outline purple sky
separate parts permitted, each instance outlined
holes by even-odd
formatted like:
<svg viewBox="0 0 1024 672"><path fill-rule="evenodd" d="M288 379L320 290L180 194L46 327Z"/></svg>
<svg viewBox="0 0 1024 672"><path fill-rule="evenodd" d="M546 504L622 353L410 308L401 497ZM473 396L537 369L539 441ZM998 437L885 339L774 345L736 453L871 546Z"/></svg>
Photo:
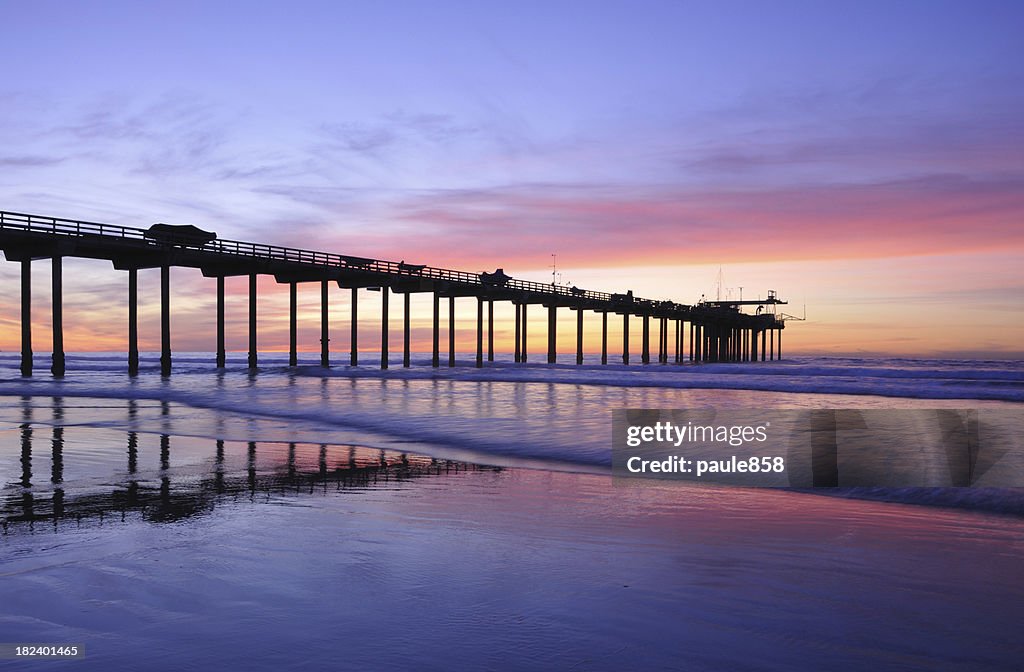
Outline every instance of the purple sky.
<svg viewBox="0 0 1024 672"><path fill-rule="evenodd" d="M281 243L475 270L504 267L518 277L549 279L553 252L566 280L587 287L690 301L712 290L720 265L729 285L757 294L775 286L816 317L793 330L792 347L819 350L1019 355L1023 282L1016 263L1024 246L1024 2L647 2L505 3L1 2L0 209L146 226L156 221L194 223L229 238ZM945 329L937 311L980 308L976 320L991 339ZM849 326L890 320L896 312L908 321L896 333L849 336ZM14 264L3 264L0 281L13 290Z"/></svg>

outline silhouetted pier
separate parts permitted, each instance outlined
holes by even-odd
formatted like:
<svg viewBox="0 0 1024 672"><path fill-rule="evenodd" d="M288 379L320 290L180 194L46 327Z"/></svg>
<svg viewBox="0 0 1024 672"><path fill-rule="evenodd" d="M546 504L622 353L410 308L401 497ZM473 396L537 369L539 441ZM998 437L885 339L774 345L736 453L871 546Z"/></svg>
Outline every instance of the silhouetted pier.
<svg viewBox="0 0 1024 672"><path fill-rule="evenodd" d="M278 283L290 285L290 365L297 366L297 284L321 283L321 365L329 367L329 284L351 290L349 364L358 365L358 288L379 290L382 299L380 368L389 366L389 298L392 293L403 296L403 366L410 366L410 295L416 292L433 294L432 367L440 366L440 301L448 299L448 366L455 366L455 300L461 297L476 298L476 367L494 359L494 301L508 301L515 305L514 362L528 361L528 309L532 304L547 310L547 363L556 362L556 320L559 307L576 311L576 364L583 364L585 310L601 314L601 364L608 364L608 315L622 316L622 363L630 364L629 324L631 317L642 320L641 363L651 363L651 321L656 321L658 363L763 361L781 358L781 335L786 323L773 313L745 314L739 306L785 304L770 291L768 300L705 302L695 305L633 297L632 292L615 294L516 279L499 270L493 273L473 273L421 265L215 238L193 228L176 235L177 227L166 227L170 232L106 224L0 211L0 246L7 260L21 264L21 373L32 376L31 261L41 259L52 260L53 376L65 375L62 299L63 286L62 259L72 257L110 260L116 270L127 271L127 332L128 372L134 376L138 371L138 269L161 269L161 373L169 376L172 362L171 335L170 272L171 267L196 268L217 283L216 365L225 367L225 277L249 276L248 367L258 367L257 276L272 275Z"/></svg>

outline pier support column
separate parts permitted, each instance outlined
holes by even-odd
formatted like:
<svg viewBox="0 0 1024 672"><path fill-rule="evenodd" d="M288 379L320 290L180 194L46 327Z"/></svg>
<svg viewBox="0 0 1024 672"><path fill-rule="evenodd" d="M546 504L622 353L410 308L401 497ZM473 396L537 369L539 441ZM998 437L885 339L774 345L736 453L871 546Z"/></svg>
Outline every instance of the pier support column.
<svg viewBox="0 0 1024 672"><path fill-rule="evenodd" d="M65 373L65 356L63 344L62 297L62 258L58 256L52 258L52 338L53 346L51 372L55 377L63 377Z"/></svg>
<svg viewBox="0 0 1024 672"><path fill-rule="evenodd" d="M354 287L351 290L351 314L350 327L351 331L350 340L350 366L358 366L358 288Z"/></svg>
<svg viewBox="0 0 1024 672"><path fill-rule="evenodd" d="M583 308L577 308L577 366L583 365Z"/></svg>
<svg viewBox="0 0 1024 672"><path fill-rule="evenodd" d="M488 299L487 303L488 307L488 352L487 361L494 361L494 317L493 310L494 303L493 299Z"/></svg>
<svg viewBox="0 0 1024 672"><path fill-rule="evenodd" d="M751 332L750 359L755 362L757 361L758 357L758 329L752 329Z"/></svg>
<svg viewBox="0 0 1024 672"><path fill-rule="evenodd" d="M782 353L782 331L780 328L778 331L777 360L782 360L781 351Z"/></svg>
<svg viewBox="0 0 1024 672"><path fill-rule="evenodd" d="M320 340L321 352L320 363L321 367L326 368L330 367L330 348L329 325L329 280L322 280L321 283L320 309L321 307L320 323L321 331ZM293 352L296 352L295 358L297 361L297 345L293 345ZM293 335L292 343L295 344L297 340ZM292 283L292 287L295 288L295 283Z"/></svg>
<svg viewBox="0 0 1024 672"><path fill-rule="evenodd" d="M382 305L381 332L381 359L380 368L383 370L388 368L389 348L389 287L385 285L381 285Z"/></svg>
<svg viewBox="0 0 1024 672"><path fill-rule="evenodd" d="M297 283L292 281L289 285L289 366L293 367L297 366Z"/></svg>
<svg viewBox="0 0 1024 672"><path fill-rule="evenodd" d="M138 338L138 294L137 269L128 269L128 370L130 377L138 374L139 361Z"/></svg>
<svg viewBox="0 0 1024 672"><path fill-rule="evenodd" d="M664 325L663 318L657 318L658 330L658 343L657 360L659 364L663 363L664 349Z"/></svg>
<svg viewBox="0 0 1024 672"><path fill-rule="evenodd" d="M557 308L553 304L548 307L548 338L547 363L552 364L556 363L556 332L557 318L556 314Z"/></svg>
<svg viewBox="0 0 1024 672"><path fill-rule="evenodd" d="M476 351L475 368L482 368L483 364L483 318L484 308L483 310L484 301L482 297L477 297Z"/></svg>
<svg viewBox="0 0 1024 672"><path fill-rule="evenodd" d="M602 336L601 365L607 365L608 361L608 311L602 311Z"/></svg>
<svg viewBox="0 0 1024 672"><path fill-rule="evenodd" d="M27 377L32 375L33 363L33 356L31 344L31 259L21 259L21 266L21 375Z"/></svg>
<svg viewBox="0 0 1024 672"><path fill-rule="evenodd" d="M624 365L629 365L629 312L623 314L623 349L622 360Z"/></svg>
<svg viewBox="0 0 1024 672"><path fill-rule="evenodd" d="M256 285L257 275L254 273L249 273L249 341L248 364L248 369L256 369L258 364L257 345L257 290Z"/></svg>
<svg viewBox="0 0 1024 672"><path fill-rule="evenodd" d="M520 352L521 362L526 363L528 360L527 352L528 334L527 310L528 304L524 303L522 305L521 353Z"/></svg>
<svg viewBox="0 0 1024 672"><path fill-rule="evenodd" d="M674 359L674 363L682 363L682 349L683 329L683 325L682 321L677 319L675 323Z"/></svg>
<svg viewBox="0 0 1024 672"><path fill-rule="evenodd" d="M432 293L432 367L436 368L439 367L439 296L436 291Z"/></svg>
<svg viewBox="0 0 1024 672"><path fill-rule="evenodd" d="M164 264L161 269L161 376L170 376L172 360L171 353L170 330L170 267Z"/></svg>
<svg viewBox="0 0 1024 672"><path fill-rule="evenodd" d="M223 369L226 365L225 334L225 280L224 276L218 276L216 286L217 295L216 336L216 366Z"/></svg>
<svg viewBox="0 0 1024 672"><path fill-rule="evenodd" d="M775 356L775 330L774 328L770 330L769 337L769 360L774 362Z"/></svg>
<svg viewBox="0 0 1024 672"><path fill-rule="evenodd" d="M644 314L642 318L642 343L641 360L643 364L649 364L650 358L649 338L650 334L649 319L648 315Z"/></svg>
<svg viewBox="0 0 1024 672"><path fill-rule="evenodd" d="M663 341L662 363L666 364L669 363L669 355L671 350L669 346L669 337L671 329L669 325L669 319L662 317L662 343ZM676 337L678 337L678 332L676 332Z"/></svg>
<svg viewBox="0 0 1024 672"><path fill-rule="evenodd" d="M514 339L514 362L518 364L521 360L521 306L519 303L515 303L515 316Z"/></svg>
<svg viewBox="0 0 1024 672"><path fill-rule="evenodd" d="M766 349L767 329L763 329L765 330L761 330L761 354L760 358L761 362L766 361Z"/></svg>
<svg viewBox="0 0 1024 672"><path fill-rule="evenodd" d="M411 293L407 291L403 297L403 367L406 368L410 367L411 361L411 341L410 337L411 331L411 311L410 307L411 299Z"/></svg>
<svg viewBox="0 0 1024 672"><path fill-rule="evenodd" d="M696 328L695 324L691 320L689 331L689 361L694 361L694 337Z"/></svg>
<svg viewBox="0 0 1024 672"><path fill-rule="evenodd" d="M448 367L454 367L456 363L455 359L456 341L456 337L455 330L456 326L455 309L455 296L449 296L449 326L448 330L449 342Z"/></svg>

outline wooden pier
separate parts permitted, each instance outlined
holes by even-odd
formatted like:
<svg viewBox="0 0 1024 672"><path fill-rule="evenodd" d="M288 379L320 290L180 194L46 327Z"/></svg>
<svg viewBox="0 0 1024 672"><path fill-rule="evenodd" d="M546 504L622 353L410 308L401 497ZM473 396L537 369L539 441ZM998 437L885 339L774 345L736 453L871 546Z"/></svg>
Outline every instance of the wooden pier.
<svg viewBox="0 0 1024 672"><path fill-rule="evenodd" d="M535 305L547 310L547 363L556 363L557 309L576 310L576 364L583 364L584 310L601 314L601 364L608 364L608 314L622 316L622 364L630 364L629 318L642 320L641 363L650 364L651 321L657 332L657 362L661 364L692 362L737 362L781 359L784 320L772 313L754 314L741 313L740 306L785 304L771 292L767 301L709 302L692 305L634 297L631 292L615 294L514 279L500 269L493 273L475 273L347 255L196 236L155 235L152 227L147 229L0 211L0 246L7 260L21 264L21 375L33 374L31 303L31 261L41 259L52 260L52 375L65 375L62 300L63 282L62 259L68 257L110 260L115 270L128 272L127 370L132 375L139 373L137 270L160 268L161 374L172 374L170 275L171 267L195 268L217 282L216 366L225 367L225 277L247 275L249 283L248 367L258 369L258 349L256 304L258 275L272 275L278 283L290 285L289 365L297 365L297 284L319 282L321 291L321 366L329 367L329 284L350 289L350 366L358 365L358 288L379 290L382 306L380 367L388 367L389 347L388 303L391 294L403 295L403 366L410 366L410 294L432 293L432 367L440 366L440 299L448 298L448 366L455 366L455 299L461 297L476 298L476 368L494 360L494 302L507 301L515 305L514 362L528 362L528 306Z"/></svg>

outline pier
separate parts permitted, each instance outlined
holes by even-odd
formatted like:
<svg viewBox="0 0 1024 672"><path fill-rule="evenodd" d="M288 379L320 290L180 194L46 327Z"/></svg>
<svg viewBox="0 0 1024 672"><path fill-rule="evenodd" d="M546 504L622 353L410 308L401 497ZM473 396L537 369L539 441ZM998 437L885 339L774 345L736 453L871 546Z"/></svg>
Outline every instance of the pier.
<svg viewBox="0 0 1024 672"><path fill-rule="evenodd" d="M432 367L441 367L440 301L448 298L447 366L455 366L456 298L473 298L476 305L475 367L494 361L494 302L511 302L515 307L514 362L528 362L528 318L530 305L547 312L546 362L555 364L558 309L576 311L576 365L584 364L584 311L601 314L601 364L609 362L608 314L622 318L622 364L631 364L629 330L631 318L641 320L640 363L651 364L651 332L656 332L657 363L771 361L781 359L784 319L771 312L743 313L740 306L773 307L784 303L771 290L766 300L701 302L695 305L634 297L632 292L608 293L517 279L500 270L477 273L340 254L221 239L194 227L159 225L140 228L0 211L0 246L7 260L21 264L21 374L33 376L31 278L32 260L51 259L52 291L52 375L62 377L66 371L63 337L63 258L108 259L115 270L127 272L127 369L130 375L138 374L138 270L160 268L161 374L172 374L170 268L195 268L210 280L217 297L216 366L225 367L225 277L248 277L248 367L257 370L259 359L256 302L258 275L268 275L289 288L289 364L297 365L297 284L319 282L321 313L320 364L331 366L329 293L331 283L351 291L349 365L358 366L358 289L378 291L381 299L380 365L383 370L389 365L389 295L402 295L402 366L410 366L410 294L432 294Z"/></svg>

